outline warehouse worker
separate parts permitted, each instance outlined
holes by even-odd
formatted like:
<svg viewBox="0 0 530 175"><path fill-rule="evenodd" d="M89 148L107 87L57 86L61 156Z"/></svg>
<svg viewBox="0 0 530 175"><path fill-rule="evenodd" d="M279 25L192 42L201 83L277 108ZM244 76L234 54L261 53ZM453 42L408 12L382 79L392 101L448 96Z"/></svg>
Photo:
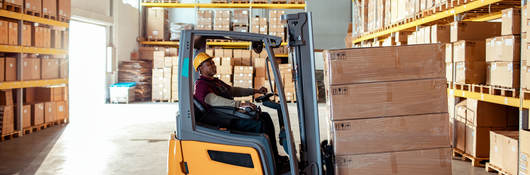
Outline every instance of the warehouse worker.
<svg viewBox="0 0 530 175"><path fill-rule="evenodd" d="M200 72L200 78L196 81L195 86L194 98L198 100L206 108L210 108L213 106L229 106L237 108L249 108L256 110L256 105L251 103L241 103L232 99L235 97L250 96L258 93L263 94L267 93L267 89L263 87L259 89L233 87L214 77L216 73L216 66L211 56L210 56L203 52L201 52L194 58L193 65L196 71ZM247 132L264 133L268 135L271 142L272 148L277 161L284 162L285 157L280 158L278 155L274 126L269 114L265 112L261 112L258 119L232 119L229 121L219 121L222 120L227 120L220 117L206 117L202 122L209 124L216 125L233 130Z"/></svg>

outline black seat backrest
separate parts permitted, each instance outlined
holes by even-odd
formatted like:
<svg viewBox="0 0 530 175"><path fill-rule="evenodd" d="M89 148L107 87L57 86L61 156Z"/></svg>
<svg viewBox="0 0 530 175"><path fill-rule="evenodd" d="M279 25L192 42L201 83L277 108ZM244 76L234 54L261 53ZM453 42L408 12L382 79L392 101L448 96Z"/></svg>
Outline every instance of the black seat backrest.
<svg viewBox="0 0 530 175"><path fill-rule="evenodd" d="M205 113L206 112L206 108L194 97L193 98L194 107L200 111L201 113Z"/></svg>

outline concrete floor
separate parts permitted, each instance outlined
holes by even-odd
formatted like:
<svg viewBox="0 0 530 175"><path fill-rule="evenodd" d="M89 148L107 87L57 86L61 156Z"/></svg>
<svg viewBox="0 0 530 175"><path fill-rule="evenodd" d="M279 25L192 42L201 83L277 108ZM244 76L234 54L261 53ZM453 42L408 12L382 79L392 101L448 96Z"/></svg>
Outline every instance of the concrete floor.
<svg viewBox="0 0 530 175"><path fill-rule="evenodd" d="M116 174L166 174L166 165L168 140L169 134L173 131L175 126L176 104L132 104L128 105L105 105L89 108L71 109L71 123L65 126L49 128L23 137L0 143L0 174ZM453 160L453 175L483 175L487 174L483 168L472 168L468 162ZM324 122L328 112L323 104L319 104L322 131L328 131L328 124ZM296 105L290 104L290 115L296 116ZM322 139L327 139L328 132L321 132ZM296 137L298 128L292 127ZM268 111L272 116L276 116L275 111ZM293 117L292 123L297 123L297 118Z"/></svg>

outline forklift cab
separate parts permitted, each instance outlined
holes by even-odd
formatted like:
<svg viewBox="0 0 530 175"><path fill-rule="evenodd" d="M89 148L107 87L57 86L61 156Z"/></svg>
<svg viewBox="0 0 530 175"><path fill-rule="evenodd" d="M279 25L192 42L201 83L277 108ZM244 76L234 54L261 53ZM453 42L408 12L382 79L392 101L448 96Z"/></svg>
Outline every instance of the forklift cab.
<svg viewBox="0 0 530 175"><path fill-rule="evenodd" d="M312 22L310 12L302 12L298 13L283 15L281 19L287 21L287 40L290 51L290 60L293 64L299 132L300 147L296 150L282 81L272 48L280 47L282 41L279 37L250 33L219 31L202 31L190 30L182 31L179 52L179 111L176 122L176 132L172 134L169 143L168 168L168 174L263 174L267 175L278 174L275 160L272 155L271 144L268 137L276 137L262 134L240 132L223 130L216 126L219 123L204 123L198 122L203 115L213 115L217 117L248 117L239 113L232 108L224 108L206 109L193 98L195 80L199 77L192 66L195 54L205 51L207 39L225 39L250 42L253 50L259 52L263 50L267 52L269 56L266 61L270 63L272 78L268 72L269 80L273 79L280 102L269 105L264 100L272 94L256 98L256 101L263 101L263 105L276 109L279 113L280 121L284 126L287 141L282 145L286 148L289 159L289 174L293 175L304 174L312 175L333 174L333 153L332 146L326 141L320 142L320 138L318 110L316 95L315 60L313 50Z"/></svg>
<svg viewBox="0 0 530 175"><path fill-rule="evenodd" d="M280 37L259 34L238 32L216 31L184 30L181 36L179 51L179 100L179 112L177 116L176 131L170 138L170 150L168 160L168 174L263 174L268 175L277 174L275 161L271 145L269 137L275 137L263 134L232 131L222 128L227 124L217 123L203 123L201 118L207 116L219 118L218 122L227 121L233 118L250 118L254 116L239 111L232 107L214 107L208 108L200 103L193 97L195 81L199 78L199 74L193 68L192 64L196 54L206 51L206 41L212 39L225 39L250 42L254 51L259 53L263 50L269 54L269 60L274 60L273 48L279 47L282 41ZM271 66L275 77L280 77L277 66L273 61ZM283 94L280 78L275 78L278 89ZM283 111L287 112L286 105Z"/></svg>

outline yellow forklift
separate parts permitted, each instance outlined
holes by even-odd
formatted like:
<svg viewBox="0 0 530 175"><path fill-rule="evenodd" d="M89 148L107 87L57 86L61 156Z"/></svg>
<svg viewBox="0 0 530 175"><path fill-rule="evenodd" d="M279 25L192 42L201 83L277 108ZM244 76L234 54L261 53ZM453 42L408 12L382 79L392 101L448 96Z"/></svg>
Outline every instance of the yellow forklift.
<svg viewBox="0 0 530 175"><path fill-rule="evenodd" d="M236 175L260 175L289 174L294 175L303 174L312 175L333 174L333 154L332 147L325 141L321 143L320 138L316 86L311 14L309 11L300 13L283 15L281 19L287 22L286 31L291 61L293 65L293 76L295 80L296 98L300 132L300 143L296 149L284 90L278 66L275 60L273 49L281 46L281 37L250 33L222 31L188 30L182 31L179 50L179 104L179 112L176 119L176 130L171 136L169 144L168 167L168 174L173 175L187 174ZM212 39L224 39L250 42L253 50L259 53L265 51L268 55L267 74L270 85L274 84L277 90L257 98L255 100L265 106L277 110L280 123L284 128L286 138L283 145L288 155L289 170L280 172L272 150L271 143L267 137L276 137L262 134L233 131L213 125L201 123L198 119L204 115L213 115L227 119L234 118L252 118L257 111L242 111L232 107L213 107L207 109L193 97L195 81L200 77L192 66L195 55L206 50L206 40ZM279 96L279 103L270 100L271 96Z"/></svg>

